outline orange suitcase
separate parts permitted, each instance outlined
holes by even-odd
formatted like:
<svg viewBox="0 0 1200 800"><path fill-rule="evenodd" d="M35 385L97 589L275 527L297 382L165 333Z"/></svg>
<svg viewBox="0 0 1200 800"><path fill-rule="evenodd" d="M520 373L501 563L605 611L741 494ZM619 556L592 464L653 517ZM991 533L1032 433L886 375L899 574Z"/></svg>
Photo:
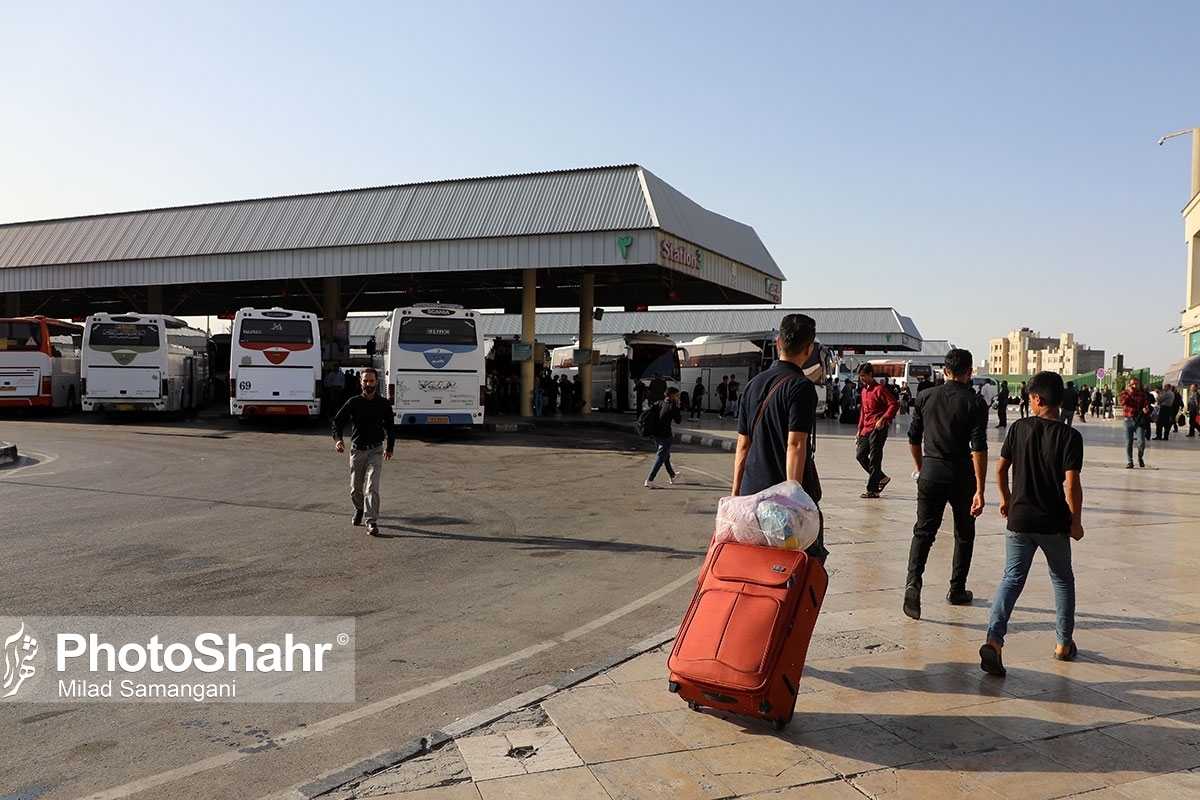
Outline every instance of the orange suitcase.
<svg viewBox="0 0 1200 800"><path fill-rule="evenodd" d="M668 662L671 691L682 696L693 710L705 706L768 719L779 730L791 720L807 649L829 581L822 563L802 552L723 541L713 548L701 573L700 584L682 623Z"/></svg>

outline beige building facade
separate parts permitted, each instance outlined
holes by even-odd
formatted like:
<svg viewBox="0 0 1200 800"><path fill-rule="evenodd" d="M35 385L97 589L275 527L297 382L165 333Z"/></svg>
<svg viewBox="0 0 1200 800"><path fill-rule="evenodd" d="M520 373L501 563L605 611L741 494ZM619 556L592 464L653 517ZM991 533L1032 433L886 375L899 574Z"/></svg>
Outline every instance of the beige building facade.
<svg viewBox="0 0 1200 800"><path fill-rule="evenodd" d="M988 372L995 375L1023 375L1049 371L1064 375L1076 375L1095 371L1105 365L1105 351L1094 350L1075 341L1074 333L1063 333L1057 338L1042 337L1039 332L1024 327L1010 332L1006 337L989 340Z"/></svg>
<svg viewBox="0 0 1200 800"><path fill-rule="evenodd" d="M1191 187L1191 198L1183 210L1187 251L1187 278L1185 303L1180 328L1183 338L1185 357L1200 356L1200 127L1190 130L1193 147Z"/></svg>

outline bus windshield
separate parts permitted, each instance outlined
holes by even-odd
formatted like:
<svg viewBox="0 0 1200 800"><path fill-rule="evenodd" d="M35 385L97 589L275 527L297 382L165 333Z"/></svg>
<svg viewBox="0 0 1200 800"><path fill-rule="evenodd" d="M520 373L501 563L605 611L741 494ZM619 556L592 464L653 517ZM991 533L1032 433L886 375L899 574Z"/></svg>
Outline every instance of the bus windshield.
<svg viewBox="0 0 1200 800"><path fill-rule="evenodd" d="M653 345L635 344L630 346L630 374L635 377L651 378L656 374L678 381L680 376L678 359L675 355L676 349L674 345Z"/></svg>
<svg viewBox="0 0 1200 800"><path fill-rule="evenodd" d="M273 344L313 344L313 326L310 320L260 319L246 317L241 320L238 340L240 344L268 343Z"/></svg>
<svg viewBox="0 0 1200 800"><path fill-rule="evenodd" d="M36 323L12 321L14 322L0 322L0 350L42 351L41 331L40 326Z"/></svg>
<svg viewBox="0 0 1200 800"><path fill-rule="evenodd" d="M475 318L436 318L409 316L400 317L400 325L396 341L400 345L463 345L476 346L478 342Z"/></svg>
<svg viewBox="0 0 1200 800"><path fill-rule="evenodd" d="M112 347L116 346L129 347L140 347L157 349L160 345L159 329L157 325L140 323L113 323L99 322L92 325L89 340L89 346Z"/></svg>

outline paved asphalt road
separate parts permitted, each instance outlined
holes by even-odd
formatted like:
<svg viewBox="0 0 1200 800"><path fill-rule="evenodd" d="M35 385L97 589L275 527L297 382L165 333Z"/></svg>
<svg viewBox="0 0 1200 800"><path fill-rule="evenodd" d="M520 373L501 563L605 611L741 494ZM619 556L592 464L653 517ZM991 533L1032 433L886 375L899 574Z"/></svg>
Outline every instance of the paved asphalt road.
<svg viewBox="0 0 1200 800"><path fill-rule="evenodd" d="M244 428L229 420L106 422L80 415L66 418L0 418L0 439L18 443L22 459L0 472L0 615L347 616L356 618L356 701L352 704L131 704L0 702L0 797L259 798L421 736L453 720L547 682L679 623L708 539L717 500L727 489L733 456L719 450L677 445L675 463L687 471L687 484L653 492L640 486L653 454L647 439L584 427L515 434L467 433L438 440L403 439L385 468L380 539L350 526L345 457L335 453L325 428Z"/></svg>

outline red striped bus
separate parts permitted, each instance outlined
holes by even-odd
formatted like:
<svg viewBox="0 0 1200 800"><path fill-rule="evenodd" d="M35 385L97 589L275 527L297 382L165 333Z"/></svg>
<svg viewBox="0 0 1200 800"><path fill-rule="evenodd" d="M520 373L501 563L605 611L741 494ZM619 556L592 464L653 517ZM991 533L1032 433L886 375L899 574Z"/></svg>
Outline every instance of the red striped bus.
<svg viewBox="0 0 1200 800"><path fill-rule="evenodd" d="M229 389L231 415L242 418L264 415L299 415L314 418L321 415L322 375L322 359L318 321L315 314L278 308L264 309L243 308L236 313L232 326Z"/></svg>
<svg viewBox="0 0 1200 800"><path fill-rule="evenodd" d="M33 408L73 410L78 409L81 395L80 370L83 326L38 315L34 316L0 318L0 408Z"/></svg>

